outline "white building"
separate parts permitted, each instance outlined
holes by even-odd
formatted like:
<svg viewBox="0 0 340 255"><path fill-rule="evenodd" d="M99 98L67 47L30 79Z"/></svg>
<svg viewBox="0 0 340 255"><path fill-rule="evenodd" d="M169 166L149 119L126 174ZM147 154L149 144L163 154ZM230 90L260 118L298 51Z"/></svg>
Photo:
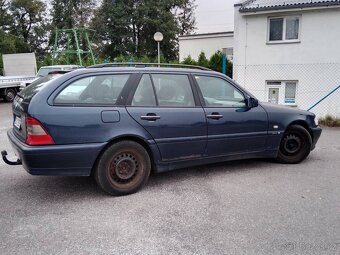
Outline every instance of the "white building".
<svg viewBox="0 0 340 255"><path fill-rule="evenodd" d="M340 84L340 0L248 0L235 5L234 57L233 78L256 95L260 100L307 109L333 89ZM319 116L329 114L340 116L340 89L312 110Z"/></svg>
<svg viewBox="0 0 340 255"><path fill-rule="evenodd" d="M190 55L192 59L197 60L200 53L203 51L208 59L215 53L219 50L221 51L226 48L228 59L231 59L233 54L233 32L220 32L218 33L196 34L193 35L179 36L179 53L180 61L182 61Z"/></svg>

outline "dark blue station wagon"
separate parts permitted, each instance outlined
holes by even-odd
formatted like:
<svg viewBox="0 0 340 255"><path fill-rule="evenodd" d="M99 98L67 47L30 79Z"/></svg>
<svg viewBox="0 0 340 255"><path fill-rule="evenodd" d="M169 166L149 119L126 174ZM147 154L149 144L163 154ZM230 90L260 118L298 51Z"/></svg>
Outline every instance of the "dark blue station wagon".
<svg viewBox="0 0 340 255"><path fill-rule="evenodd" d="M160 172L186 167L223 161L251 158L273 158L282 163L298 163L304 160L314 148L321 134L321 130L316 123L314 114L306 111L259 102L253 95L222 74L211 71L193 69L144 67L109 67L101 65L95 67L73 71L45 84L33 85L26 88L13 101L13 128L8 131L8 137L19 159L15 162L10 162L6 157L6 151L2 152L3 159L10 164L21 164L32 175L87 176L93 175L101 188L110 194L119 195L134 193L146 183L151 171Z"/></svg>

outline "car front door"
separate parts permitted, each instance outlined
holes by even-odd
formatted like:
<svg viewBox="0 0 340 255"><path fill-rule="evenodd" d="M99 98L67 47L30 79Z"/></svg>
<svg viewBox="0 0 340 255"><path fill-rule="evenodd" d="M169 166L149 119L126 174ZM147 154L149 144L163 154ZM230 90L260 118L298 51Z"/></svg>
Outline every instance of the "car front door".
<svg viewBox="0 0 340 255"><path fill-rule="evenodd" d="M161 153L162 161L181 160L198 158L203 156L206 147L207 135L207 125L204 111L197 99L194 95L189 76L185 74L143 74L138 85L131 94L130 102L128 102L127 110L132 117L151 134L157 145Z"/></svg>
<svg viewBox="0 0 340 255"><path fill-rule="evenodd" d="M266 147L268 122L265 110L260 106L252 108L247 107L244 94L232 84L223 78L213 76L195 75L194 78L198 86L208 125L208 133L207 152L208 156L219 156L264 151Z"/></svg>

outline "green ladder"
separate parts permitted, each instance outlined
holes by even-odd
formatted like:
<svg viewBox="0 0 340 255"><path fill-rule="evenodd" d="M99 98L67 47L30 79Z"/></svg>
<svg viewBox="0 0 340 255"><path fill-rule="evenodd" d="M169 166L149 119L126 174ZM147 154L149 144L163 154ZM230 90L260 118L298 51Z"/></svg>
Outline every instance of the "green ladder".
<svg viewBox="0 0 340 255"><path fill-rule="evenodd" d="M56 62L58 57L65 55L66 57L67 64L70 64L71 56L76 54L78 61L79 65L83 66L84 60L89 57L94 65L95 61L94 55L92 49L92 44L91 40L95 34L96 31L91 29L85 28L73 28L71 29L56 29L55 36L55 41L52 53L52 66Z"/></svg>

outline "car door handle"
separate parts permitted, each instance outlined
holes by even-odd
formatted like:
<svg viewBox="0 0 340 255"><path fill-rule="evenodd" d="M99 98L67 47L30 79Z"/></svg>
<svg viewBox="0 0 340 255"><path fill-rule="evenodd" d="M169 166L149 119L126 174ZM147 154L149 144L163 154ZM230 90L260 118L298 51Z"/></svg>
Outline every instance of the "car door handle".
<svg viewBox="0 0 340 255"><path fill-rule="evenodd" d="M140 117L142 120L155 121L161 118L161 117L155 114L146 114L148 115L144 115Z"/></svg>
<svg viewBox="0 0 340 255"><path fill-rule="evenodd" d="M211 114L206 116L207 118L212 119L218 120L224 117L222 116L224 115L222 115L218 113L213 113Z"/></svg>

